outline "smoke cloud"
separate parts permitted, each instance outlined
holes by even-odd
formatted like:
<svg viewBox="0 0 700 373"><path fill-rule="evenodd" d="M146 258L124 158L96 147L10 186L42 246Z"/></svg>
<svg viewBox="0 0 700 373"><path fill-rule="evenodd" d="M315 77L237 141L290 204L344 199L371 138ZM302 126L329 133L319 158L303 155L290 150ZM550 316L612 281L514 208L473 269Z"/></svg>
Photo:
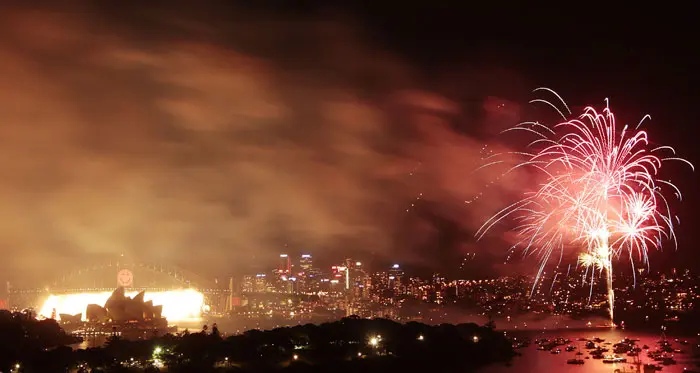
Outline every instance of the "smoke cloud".
<svg viewBox="0 0 700 373"><path fill-rule="evenodd" d="M451 74L434 72L437 77L427 88L424 74L370 41L357 24L339 16L308 17L271 15L233 7L226 9L227 19L212 10L101 8L94 4L65 9L8 7L0 16L0 152L0 220L1 269L11 278L31 274L43 279L69 268L124 255L140 261L163 261L210 274L232 273L287 248L319 254L396 257L408 262L433 263L436 251L454 252L473 240L474 229L528 179L520 173L492 184L499 171L471 172L488 152L499 150L494 134L521 116L519 105L490 95L515 93L521 87L505 88L505 83L519 81L513 72L469 67Z"/></svg>

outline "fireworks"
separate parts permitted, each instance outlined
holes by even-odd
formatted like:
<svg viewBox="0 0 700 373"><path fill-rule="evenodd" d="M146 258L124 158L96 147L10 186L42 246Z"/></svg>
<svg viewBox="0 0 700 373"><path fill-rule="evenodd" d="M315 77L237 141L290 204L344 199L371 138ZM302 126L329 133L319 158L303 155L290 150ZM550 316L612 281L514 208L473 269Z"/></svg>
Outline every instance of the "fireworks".
<svg viewBox="0 0 700 373"><path fill-rule="evenodd" d="M675 156L675 150L667 146L650 148L647 132L638 129L648 115L632 130L626 125L618 132L615 117L607 104L600 113L592 107L586 107L578 118L571 119L571 111L558 94L548 88L538 88L556 97L560 106L539 98L532 101L549 105L565 120L551 127L537 122L525 122L505 131L524 131L536 137L528 146L531 152L509 153L525 157L524 161L506 172L529 166L543 179L538 189L525 194L523 198L500 211L487 221L476 234L479 239L497 223L511 217L516 223L517 242L511 249L521 248L527 253L539 255L540 263L536 284L553 253L561 259L566 250L578 250L580 264L586 267L592 283L595 275L604 273L606 278L610 319L613 320L614 296L612 285L613 259L626 255L634 266L635 260L648 265L648 252L650 248L658 248L664 240L676 241L673 218L665 192L671 191L681 200L680 190L671 183L656 177L664 161L681 161L693 167L690 162ZM503 163L496 153L485 162L487 166Z"/></svg>

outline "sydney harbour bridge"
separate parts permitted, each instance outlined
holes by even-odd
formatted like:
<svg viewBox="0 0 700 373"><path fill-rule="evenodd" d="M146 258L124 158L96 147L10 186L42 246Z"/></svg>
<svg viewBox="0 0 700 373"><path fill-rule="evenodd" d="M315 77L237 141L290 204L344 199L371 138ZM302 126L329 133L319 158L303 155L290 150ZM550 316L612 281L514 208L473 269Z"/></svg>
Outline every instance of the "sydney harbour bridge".
<svg viewBox="0 0 700 373"><path fill-rule="evenodd" d="M90 293L111 292L119 286L123 286L129 291L160 292L183 289L192 289L201 292L205 298L205 303L210 311L216 313L226 313L231 309L233 300L233 287L230 279L219 280L214 278L210 279L191 271L176 266L159 263L131 262L123 262L116 261L74 268L64 272L49 282L47 286L39 288L28 288L8 286L9 303L10 307L19 309L39 307L40 303L50 295L56 295Z"/></svg>

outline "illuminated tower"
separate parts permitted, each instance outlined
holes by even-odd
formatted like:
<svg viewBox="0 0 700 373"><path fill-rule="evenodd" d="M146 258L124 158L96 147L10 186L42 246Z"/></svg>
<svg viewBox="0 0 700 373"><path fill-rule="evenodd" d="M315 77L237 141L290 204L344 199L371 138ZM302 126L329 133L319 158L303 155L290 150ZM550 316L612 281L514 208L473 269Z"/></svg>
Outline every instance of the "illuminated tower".
<svg viewBox="0 0 700 373"><path fill-rule="evenodd" d="M254 292L255 286L255 277L250 275L244 275L241 284L241 291L244 293L250 293Z"/></svg>
<svg viewBox="0 0 700 373"><path fill-rule="evenodd" d="M369 277L365 271L363 267L362 262L358 261L353 262L349 260L347 264L350 272L349 273L350 291L353 297L357 299L369 298L369 290L371 282Z"/></svg>
<svg viewBox="0 0 700 373"><path fill-rule="evenodd" d="M299 266L301 271L304 275L308 275L310 272L313 265L312 256L309 254L303 254L300 259Z"/></svg>
<svg viewBox="0 0 700 373"><path fill-rule="evenodd" d="M291 258L287 255L289 254L280 254L280 261L278 269L279 274L282 276L289 276L291 273Z"/></svg>
<svg viewBox="0 0 700 373"><path fill-rule="evenodd" d="M267 281L266 276L265 274L256 274L253 289L254 292L261 293L267 292L269 288L269 285Z"/></svg>
<svg viewBox="0 0 700 373"><path fill-rule="evenodd" d="M394 293L398 295L398 294L402 293L402 280L404 276L404 271L400 268L399 264L394 264L389 270L388 272L389 288L394 290Z"/></svg>

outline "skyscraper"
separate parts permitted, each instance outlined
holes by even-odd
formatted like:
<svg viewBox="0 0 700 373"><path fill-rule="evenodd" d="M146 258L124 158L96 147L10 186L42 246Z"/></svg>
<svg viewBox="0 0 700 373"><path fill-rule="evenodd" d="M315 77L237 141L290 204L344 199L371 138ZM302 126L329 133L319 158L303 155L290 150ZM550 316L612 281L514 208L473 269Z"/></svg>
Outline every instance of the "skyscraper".
<svg viewBox="0 0 700 373"><path fill-rule="evenodd" d="M399 264L394 264L388 271L389 288L394 290L397 295L402 293L402 280L404 276L404 271L400 268Z"/></svg>
<svg viewBox="0 0 700 373"><path fill-rule="evenodd" d="M311 270L313 266L312 256L309 254L302 254L299 263L300 270L304 275L308 274Z"/></svg>
<svg viewBox="0 0 700 373"><path fill-rule="evenodd" d="M265 274L258 274L255 276L255 280L253 288L254 288L254 292L262 293L266 292L270 289L270 285L267 279Z"/></svg>
<svg viewBox="0 0 700 373"><path fill-rule="evenodd" d="M288 254L280 254L280 260L278 268L278 273L282 276L289 276L291 273L291 259Z"/></svg>
<svg viewBox="0 0 700 373"><path fill-rule="evenodd" d="M241 291L245 293L250 293L254 292L255 288L255 277L250 275L244 275L241 284Z"/></svg>

